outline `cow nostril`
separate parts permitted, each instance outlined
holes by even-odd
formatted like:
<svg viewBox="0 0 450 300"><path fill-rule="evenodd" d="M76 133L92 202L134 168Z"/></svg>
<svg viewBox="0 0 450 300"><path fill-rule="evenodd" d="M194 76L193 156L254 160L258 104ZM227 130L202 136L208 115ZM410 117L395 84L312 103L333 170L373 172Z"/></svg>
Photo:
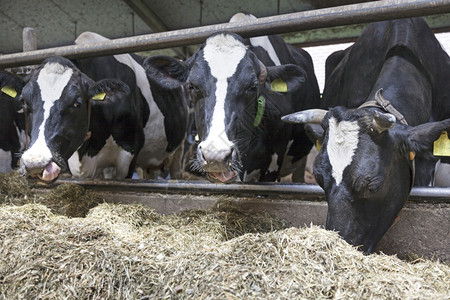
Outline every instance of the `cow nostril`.
<svg viewBox="0 0 450 300"><path fill-rule="evenodd" d="M197 148L197 151L198 155L197 153L198 158L204 162L207 162L207 158L204 152L204 150L200 144Z"/></svg>

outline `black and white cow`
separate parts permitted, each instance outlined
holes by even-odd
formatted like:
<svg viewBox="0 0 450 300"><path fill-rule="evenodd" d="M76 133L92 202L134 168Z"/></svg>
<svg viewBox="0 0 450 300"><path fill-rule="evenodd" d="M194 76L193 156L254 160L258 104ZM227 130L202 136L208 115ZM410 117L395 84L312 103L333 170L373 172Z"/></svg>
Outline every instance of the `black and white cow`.
<svg viewBox="0 0 450 300"><path fill-rule="evenodd" d="M272 47L284 47L287 57L277 57L282 64L275 66L269 55L264 51L264 56L258 56L256 49L240 36L230 33L225 32L211 35L194 55L184 62L168 57L162 56L147 58L143 65L151 76L159 76L159 83L175 87L185 85L190 92L195 108L196 127L200 141L197 148L196 161L197 168L205 171L210 180L225 183L234 182L237 178L244 182L257 181L275 181L279 176L285 154L289 144L301 145L304 149L304 154L297 155L297 159L307 154L312 145L305 136L298 135L293 126L280 121L281 116L300 107L310 107L319 99L319 95L316 78L312 70L312 63L309 55L303 56L304 52L295 52L284 43ZM273 51L274 55L282 52ZM302 64L308 66L303 69Z"/></svg>
<svg viewBox="0 0 450 300"><path fill-rule="evenodd" d="M450 130L450 90L447 85L450 80L450 60L423 19L415 18L371 23L353 45L344 51L333 54L327 62L327 75L322 103L330 110L309 110L283 117L288 122L315 123L306 125L312 135L323 143L314 164L314 174L318 183L325 191L328 202L327 229L337 230L344 239L368 253L373 252L378 242L394 221L409 195L415 177L415 185L428 185L436 159L432 155L434 141L446 130Z"/></svg>
<svg viewBox="0 0 450 300"><path fill-rule="evenodd" d="M116 78L124 82L130 87L132 100L138 107L140 114L139 119L144 129L145 142L137 158L136 165L143 170L145 178L154 178L162 168L167 168L171 178L181 178L182 170L182 160L184 141L186 136L187 120L187 103L186 94L182 87L170 88L160 84L150 77L148 78L142 65L143 58L134 54L123 54L118 55L76 60L76 65L86 74L95 80L99 80L107 78ZM103 42L110 40L100 35L92 32L84 32L74 42L79 45Z"/></svg>
<svg viewBox="0 0 450 300"><path fill-rule="evenodd" d="M88 96L91 102L91 107L88 137L83 144L72 156L69 160L69 165L70 171L74 177L81 177L105 179L118 179L131 178L135 170L135 165L138 154L144 143L144 136L142 124L140 121L140 111L137 104L131 96L129 87L120 80L112 79L105 79L91 85Z"/></svg>
<svg viewBox="0 0 450 300"><path fill-rule="evenodd" d="M96 112L102 123L102 129L112 129L105 126L110 126L109 122L113 117L104 115L113 113L120 119L123 105L116 105L112 111L107 109L101 112L96 108L103 106L109 108L110 103L116 103L127 99L119 100L128 93L128 87L123 83L111 80L107 80L96 83L82 72L70 61L61 57L50 57L43 61L41 65L31 73L21 95L26 109L29 114L29 123L31 127L31 135L30 144L23 154L20 161L20 169L23 174L38 177L45 181L51 181L57 178L61 171L69 171L68 160L74 153L92 133L97 134L98 129L91 130L91 125L96 124L98 120L94 120L95 116L90 114L90 110ZM122 158L131 161L129 157L135 155L139 149L132 149L122 144L123 139L116 139L112 143L118 144L122 150L129 154L118 154L120 163L124 162ZM108 143L102 146L95 144L94 149L88 148L86 155L95 155L101 153L103 146L109 147ZM98 135L92 140L99 142ZM133 132L126 132L125 135L133 135ZM129 166L125 166L127 173ZM90 101L95 102L90 106ZM136 128L130 127L130 131Z"/></svg>
<svg viewBox="0 0 450 300"><path fill-rule="evenodd" d="M18 100L25 82L20 78L6 71L0 71L0 111L2 116L0 122L0 173L7 173L17 168L21 153L24 149L27 138L24 114L22 103Z"/></svg>

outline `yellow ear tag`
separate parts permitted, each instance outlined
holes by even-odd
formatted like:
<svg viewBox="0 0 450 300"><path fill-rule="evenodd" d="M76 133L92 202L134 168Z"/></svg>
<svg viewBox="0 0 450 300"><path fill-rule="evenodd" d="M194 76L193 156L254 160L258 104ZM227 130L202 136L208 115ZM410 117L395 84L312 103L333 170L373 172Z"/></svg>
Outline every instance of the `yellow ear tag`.
<svg viewBox="0 0 450 300"><path fill-rule="evenodd" d="M446 131L443 131L441 135L438 140L434 141L433 154L433 155L438 156L450 156L450 141L449 139Z"/></svg>
<svg viewBox="0 0 450 300"><path fill-rule="evenodd" d="M280 79L277 79L271 82L271 90L275 92L280 92L284 93L287 92L287 85L284 81Z"/></svg>
<svg viewBox="0 0 450 300"><path fill-rule="evenodd" d="M411 161L414 160L416 153L414 151L410 151L409 154L409 158Z"/></svg>
<svg viewBox="0 0 450 300"><path fill-rule="evenodd" d="M317 139L315 144L317 151L321 151L320 150L322 146L322 145L318 139Z"/></svg>
<svg viewBox="0 0 450 300"><path fill-rule="evenodd" d="M102 92L103 93L99 93L93 96L92 99L93 100L97 100L101 101L105 99L106 95L106 93Z"/></svg>
<svg viewBox="0 0 450 300"><path fill-rule="evenodd" d="M12 88L7 86L4 86L1 90L2 92L11 97L14 98L17 96L17 92Z"/></svg>

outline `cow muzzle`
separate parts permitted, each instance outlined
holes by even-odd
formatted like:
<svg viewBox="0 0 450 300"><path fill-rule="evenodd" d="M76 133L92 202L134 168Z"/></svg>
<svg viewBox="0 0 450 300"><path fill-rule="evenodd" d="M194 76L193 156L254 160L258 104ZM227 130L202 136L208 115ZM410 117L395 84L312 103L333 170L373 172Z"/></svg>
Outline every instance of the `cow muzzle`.
<svg viewBox="0 0 450 300"><path fill-rule="evenodd" d="M20 172L23 176L36 177L43 181L48 182L54 181L59 175L61 171L61 169L58 164L54 162L50 157L45 159L39 155L35 155L29 154L25 152L21 159L20 164Z"/></svg>
<svg viewBox="0 0 450 300"><path fill-rule="evenodd" d="M233 163L233 159L234 147L225 148L219 149L213 146L211 147L207 147L201 143L200 144L197 149L197 158L203 170L207 173L207 177L210 181L224 183L230 183L235 181L239 173L234 169Z"/></svg>

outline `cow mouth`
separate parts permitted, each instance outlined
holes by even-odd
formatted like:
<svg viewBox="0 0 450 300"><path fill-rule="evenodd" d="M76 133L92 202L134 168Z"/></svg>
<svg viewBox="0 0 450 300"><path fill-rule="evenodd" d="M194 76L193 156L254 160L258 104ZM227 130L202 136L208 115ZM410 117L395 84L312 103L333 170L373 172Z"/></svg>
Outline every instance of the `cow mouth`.
<svg viewBox="0 0 450 300"><path fill-rule="evenodd" d="M42 169L29 172L30 177L40 179L40 180L48 183L52 182L57 179L59 175L61 170L60 167L54 162L52 161L49 163Z"/></svg>
<svg viewBox="0 0 450 300"><path fill-rule="evenodd" d="M231 171L227 172L207 172L207 177L210 181L214 182L225 183L231 183L236 181L238 174L236 171Z"/></svg>

